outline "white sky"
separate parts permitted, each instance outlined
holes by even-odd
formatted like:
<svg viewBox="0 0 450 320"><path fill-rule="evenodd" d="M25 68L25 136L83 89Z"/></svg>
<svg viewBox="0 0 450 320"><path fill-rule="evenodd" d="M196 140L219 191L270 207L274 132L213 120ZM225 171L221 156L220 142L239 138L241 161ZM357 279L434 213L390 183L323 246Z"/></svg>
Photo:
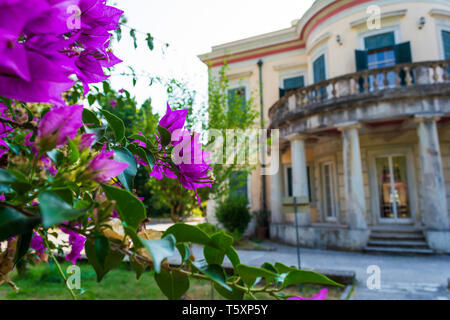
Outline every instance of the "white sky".
<svg viewBox="0 0 450 320"><path fill-rule="evenodd" d="M123 28L123 38L121 42L113 45L115 54L124 61L120 68L121 72L126 65L132 66L137 74L146 73L167 78L183 79L188 82L190 87L198 92L197 104L206 100L207 94L207 68L196 56L210 51L212 46L256 35L289 27L292 20L299 19L302 15L312 4L313 0L207 0L115 0L110 3L125 11L129 26L144 32L149 32L156 38L154 51L150 52L145 43L145 36L138 34L139 44L138 50L134 50L131 38L128 36L129 30ZM164 89L157 85L149 86L150 81L144 77L139 78L137 86L133 89L131 78L112 76L112 82L114 87L118 89L124 87L137 97L140 103L148 97L152 97L154 110L161 113L165 111L166 97ZM161 40L170 44L163 55Z"/></svg>

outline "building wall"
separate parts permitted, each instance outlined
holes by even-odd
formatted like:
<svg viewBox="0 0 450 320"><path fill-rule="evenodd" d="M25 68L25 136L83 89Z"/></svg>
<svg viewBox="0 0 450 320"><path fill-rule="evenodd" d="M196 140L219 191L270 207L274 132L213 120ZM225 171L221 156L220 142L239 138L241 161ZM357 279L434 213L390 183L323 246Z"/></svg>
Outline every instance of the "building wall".
<svg viewBox="0 0 450 320"><path fill-rule="evenodd" d="M370 172L370 159L379 152L385 153L394 152L410 152L412 161L411 165L413 170L409 174L409 183L412 187L412 193L409 199L414 214L413 221L416 226L421 226L422 222L421 212L423 204L420 187L421 183L420 168L420 161L418 153L418 138L416 128L402 129L394 128L388 129L384 128L382 133L378 131L360 134L361 157L363 170L364 189L367 209L366 220L370 226L379 224L376 218L378 214L373 203L375 191L371 183ZM341 136L337 136L322 140L318 143L307 146L309 156L307 161L313 166L314 172L312 184L314 197L311 206L311 223L322 223L326 222L322 217L322 202L321 163L331 161L335 162L335 175L337 182L336 197L339 215L338 220L335 224L342 225L346 224L345 216L346 212L346 200L344 196L344 176ZM447 123L439 124L438 129L447 195L448 213L450 217L450 128ZM286 151L282 157L284 167L290 165L292 161L290 151ZM293 219L291 206L284 205L284 211L287 222ZM284 202L288 204L288 197Z"/></svg>

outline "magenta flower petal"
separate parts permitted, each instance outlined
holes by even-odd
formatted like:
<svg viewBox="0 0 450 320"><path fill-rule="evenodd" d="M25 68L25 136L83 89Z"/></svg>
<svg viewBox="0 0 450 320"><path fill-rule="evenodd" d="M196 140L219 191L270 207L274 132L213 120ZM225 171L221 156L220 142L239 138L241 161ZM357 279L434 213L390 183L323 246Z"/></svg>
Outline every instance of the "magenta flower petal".
<svg viewBox="0 0 450 320"><path fill-rule="evenodd" d="M33 237L31 241L30 247L38 253L41 254L43 254L45 250L45 248L43 240L41 236L35 232Z"/></svg>
<svg viewBox="0 0 450 320"><path fill-rule="evenodd" d="M325 288L325 289L320 290L318 294L316 296L309 298L305 298L300 296L296 297L289 298L286 300L325 300L328 294L328 289Z"/></svg>
<svg viewBox="0 0 450 320"><path fill-rule="evenodd" d="M167 108L166 115L160 120L159 125L165 128L171 133L175 132L174 131L182 129L184 127L188 111L188 109L173 111L171 109L169 104L167 104Z"/></svg>
<svg viewBox="0 0 450 320"><path fill-rule="evenodd" d="M102 183L107 183L113 178L119 175L128 168L129 164L113 160L114 151L105 152L105 145L103 149L88 165L88 170L94 172L93 180Z"/></svg>

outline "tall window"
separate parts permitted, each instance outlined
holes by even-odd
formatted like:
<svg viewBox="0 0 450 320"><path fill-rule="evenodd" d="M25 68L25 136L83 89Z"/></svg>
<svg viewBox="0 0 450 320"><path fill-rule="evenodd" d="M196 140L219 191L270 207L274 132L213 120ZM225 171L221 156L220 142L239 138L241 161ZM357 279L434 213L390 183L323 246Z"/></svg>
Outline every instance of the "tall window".
<svg viewBox="0 0 450 320"><path fill-rule="evenodd" d="M450 59L450 31L442 31L443 42L444 54L445 59Z"/></svg>
<svg viewBox="0 0 450 320"><path fill-rule="evenodd" d="M293 90L300 88L305 86L304 76L296 76L298 77L293 77L284 79L283 82L283 88L280 88L280 98L286 95L287 92Z"/></svg>
<svg viewBox="0 0 450 320"><path fill-rule="evenodd" d="M313 63L314 83L320 82L326 80L326 72L325 59L325 55L321 55L320 57L316 59ZM320 88L320 93L321 97L324 97L325 92L325 88ZM316 93L315 96L317 97Z"/></svg>
<svg viewBox="0 0 450 320"><path fill-rule="evenodd" d="M229 185L232 190L231 195L234 196L241 196L247 199L248 201L248 174L245 172L236 171L238 172L233 172L229 180Z"/></svg>
<svg viewBox="0 0 450 320"><path fill-rule="evenodd" d="M228 105L229 111L232 115L233 114L232 110L236 109L234 108L239 108L243 111L245 110L246 104L246 88L244 87L238 87L240 88L229 89L228 92Z"/></svg>

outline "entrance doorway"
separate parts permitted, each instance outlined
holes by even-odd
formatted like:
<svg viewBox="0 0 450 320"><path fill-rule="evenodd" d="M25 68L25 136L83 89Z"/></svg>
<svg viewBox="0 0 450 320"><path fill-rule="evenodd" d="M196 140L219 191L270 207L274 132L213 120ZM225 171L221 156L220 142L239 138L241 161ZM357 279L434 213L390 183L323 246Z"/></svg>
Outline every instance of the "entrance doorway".
<svg viewBox="0 0 450 320"><path fill-rule="evenodd" d="M380 222L391 223L412 223L412 212L410 202L409 182L407 161L407 157L403 155L390 155L388 156L380 156L375 158L376 174L376 178L379 208L379 216Z"/></svg>

